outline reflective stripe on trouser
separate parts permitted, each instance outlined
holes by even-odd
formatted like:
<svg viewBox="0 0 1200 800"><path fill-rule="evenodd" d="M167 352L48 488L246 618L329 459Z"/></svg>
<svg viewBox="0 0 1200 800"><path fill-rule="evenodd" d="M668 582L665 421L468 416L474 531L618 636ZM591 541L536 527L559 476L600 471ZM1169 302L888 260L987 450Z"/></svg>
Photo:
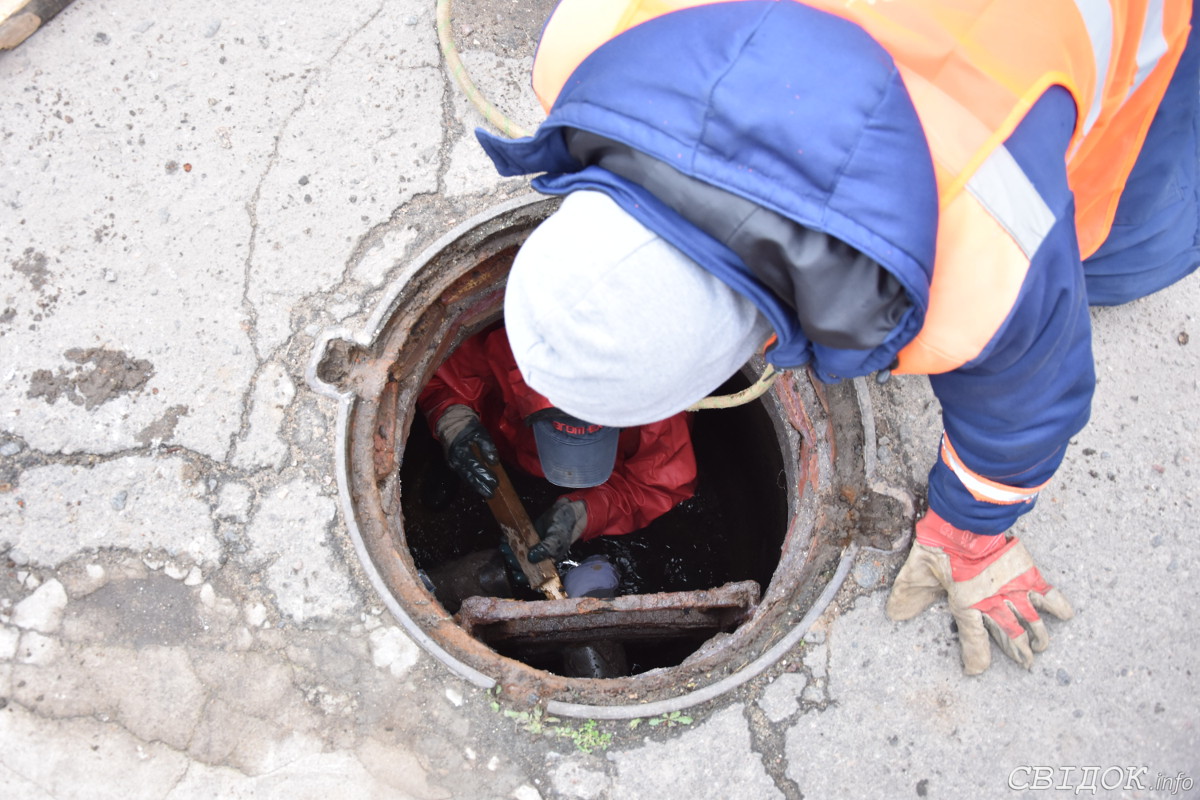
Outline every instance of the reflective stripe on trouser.
<svg viewBox="0 0 1200 800"><path fill-rule="evenodd" d="M978 474L966 467L958 456L947 436L943 434L941 446L941 459L955 475L976 501L1002 505L1009 505L1023 503L1032 503L1037 497L1040 491L1048 482L1029 488L1006 485Z"/></svg>

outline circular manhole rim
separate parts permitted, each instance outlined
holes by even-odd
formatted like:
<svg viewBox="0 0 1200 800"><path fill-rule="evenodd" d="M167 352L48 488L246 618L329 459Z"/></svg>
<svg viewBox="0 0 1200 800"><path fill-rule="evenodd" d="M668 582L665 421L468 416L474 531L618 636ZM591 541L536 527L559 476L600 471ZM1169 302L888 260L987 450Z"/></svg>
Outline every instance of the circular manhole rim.
<svg viewBox="0 0 1200 800"><path fill-rule="evenodd" d="M397 547L379 484L364 474L364 441L370 444L385 387L406 353L423 376L457 343L452 337L430 339L429 331L445 328L445 318L431 326L432 313L450 287L466 281L469 272L506 248L513 248L557 206L559 200L530 193L482 211L452 229L427 248L385 296L361 331L338 328L324 332L317 341L305 376L313 390L338 400L336 467L341 505L358 561L385 607L416 643L463 679L487 691L499 686L519 700L544 704L549 713L579 718L630 719L679 711L719 697L766 671L802 639L844 583L859 548L844 535L831 530L824 507L835 502L835 473L844 475L852 447L837 448L832 419L813 421L821 407L839 404L859 421L858 430L873 426L861 382L823 389L798 375L780 380L764 399L780 437L787 469L788 528L779 563L755 613L728 637L731 644L714 646L712 653L686 659L681 665L619 679L564 678L504 657L467 635L444 611L421 582L406 547ZM412 419L416 393L412 374L401 374L399 404L404 412L395 423L398 464ZM825 584L802 591L798 580L780 572L809 567L809 578ZM794 540L796 528L807 523L812 533L804 543ZM464 322L450 321L461 341ZM861 478L862 463L854 463L850 469ZM825 551L819 564L813 565L814 552ZM403 524L394 522L403 539Z"/></svg>

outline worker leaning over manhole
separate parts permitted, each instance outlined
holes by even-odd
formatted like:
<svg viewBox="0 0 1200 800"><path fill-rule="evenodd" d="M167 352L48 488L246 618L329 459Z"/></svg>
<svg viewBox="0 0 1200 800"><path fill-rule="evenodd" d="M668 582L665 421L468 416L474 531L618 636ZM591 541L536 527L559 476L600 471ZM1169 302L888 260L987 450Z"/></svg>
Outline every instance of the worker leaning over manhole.
<svg viewBox="0 0 1200 800"><path fill-rule="evenodd" d="M697 469L687 413L676 413L662 420L623 429L589 423L563 412L526 384L518 370L503 326L476 334L462 343L435 373L418 398L418 404L442 444L449 466L471 487L486 499L495 492L498 482L492 467L499 459L569 490L533 522L541 541L529 550L529 561L562 560L576 541L627 534L641 529L695 492Z"/></svg>
<svg viewBox="0 0 1200 800"><path fill-rule="evenodd" d="M929 481L929 510L917 524L915 544L891 591L886 610L893 619L913 618L945 591L958 626L965 672L981 673L991 662L988 632L1006 654L1028 668L1049 639L1039 611L1069 619L1074 611L1062 593L1048 585L1010 528L1033 504L1062 461L1067 443L1087 422L1095 382L1088 305L1126 303L1174 283L1197 266L1197 50L1189 36L1190 2L897 1L881 3L660 0L563 0L546 24L533 69L533 83L549 115L533 137L507 141L480 131L479 139L503 175L539 173L534 188L566 199L534 232L516 257L506 294L505 318L516 361L527 383L568 413L606 425L631 426L667 419L722 383L771 335L765 359L779 368L806 367L827 383L875 373L927 374L942 407L944 435Z"/></svg>

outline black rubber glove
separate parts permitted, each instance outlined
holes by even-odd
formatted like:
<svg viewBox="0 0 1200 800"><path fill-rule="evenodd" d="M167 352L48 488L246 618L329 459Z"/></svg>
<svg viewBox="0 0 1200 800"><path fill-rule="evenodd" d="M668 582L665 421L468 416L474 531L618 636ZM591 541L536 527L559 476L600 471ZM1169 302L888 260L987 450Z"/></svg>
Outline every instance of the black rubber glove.
<svg viewBox="0 0 1200 800"><path fill-rule="evenodd" d="M491 498L498 485L498 479L488 465L498 463L497 449L489 433L472 410L463 405L454 405L449 408L437 424L438 433L443 442L447 463L469 486L485 498Z"/></svg>
<svg viewBox="0 0 1200 800"><path fill-rule="evenodd" d="M581 536L587 521L586 505L581 501L567 501L561 498L534 522L534 526L541 538L541 542L529 549L528 558L532 564L551 558L556 561L565 557L570 548Z"/></svg>

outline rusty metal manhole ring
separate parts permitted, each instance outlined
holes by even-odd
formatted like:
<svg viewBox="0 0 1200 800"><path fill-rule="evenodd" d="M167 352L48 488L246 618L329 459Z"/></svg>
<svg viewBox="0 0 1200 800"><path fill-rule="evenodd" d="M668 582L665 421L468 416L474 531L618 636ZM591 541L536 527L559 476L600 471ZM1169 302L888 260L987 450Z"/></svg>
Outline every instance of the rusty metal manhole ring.
<svg viewBox="0 0 1200 800"><path fill-rule="evenodd" d="M336 454L340 498L350 534L362 566L389 612L419 645L462 678L485 690L500 684L513 700L542 704L552 714L599 719L634 719L680 710L718 697L767 670L803 637L843 583L859 547L851 540L853 498L878 491L867 459L875 453L869 396L861 382L827 387L813 384L803 372L784 376L762 400L783 456L783 488L787 495L787 527L775 572L749 615L733 632L716 634L679 665L616 679L566 678L502 656L461 628L423 585L407 547L397 474L414 417L416 396L434 370L465 337L499 318L504 285L513 255L530 231L557 207L557 199L531 195L499 205L455 227L425 251L406 272L410 277L392 288L362 331L330 330L318 339L306 375L312 389L339 401ZM746 369L754 375L764 365L752 362ZM602 601L584 598L593 607Z"/></svg>

